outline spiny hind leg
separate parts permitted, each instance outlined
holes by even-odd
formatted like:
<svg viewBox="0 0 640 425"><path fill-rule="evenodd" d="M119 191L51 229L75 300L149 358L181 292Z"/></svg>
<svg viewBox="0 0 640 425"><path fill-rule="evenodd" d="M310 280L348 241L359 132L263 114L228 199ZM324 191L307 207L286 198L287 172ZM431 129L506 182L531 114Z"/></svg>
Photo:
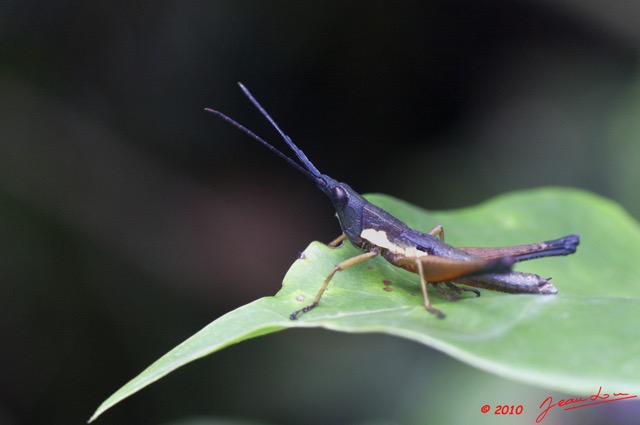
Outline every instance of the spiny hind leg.
<svg viewBox="0 0 640 425"><path fill-rule="evenodd" d="M290 320L296 320L298 315L302 313L305 313L316 307L334 275L339 271L346 269L369 259L374 257L379 254L373 250L356 256L343 261L336 265L325 280L323 284L311 303L303 308L295 311L290 316Z"/></svg>
<svg viewBox="0 0 640 425"><path fill-rule="evenodd" d="M466 291L473 292L478 298L481 294L477 289L473 288L460 287L456 285L450 281L444 281L444 282L433 283L435 289L444 297L451 301L458 301L463 292ZM446 285L450 290L446 290L446 289L440 285L442 284Z"/></svg>
<svg viewBox="0 0 640 425"><path fill-rule="evenodd" d="M477 296L475 297L480 297L481 295L480 291L474 288L460 287L454 284L453 282L447 281L448 282L444 282L446 286L453 290L454 291L459 295L464 291L472 292Z"/></svg>
<svg viewBox="0 0 640 425"><path fill-rule="evenodd" d="M458 287L457 289L450 288L451 290L445 288L440 284L445 284L449 282L436 282L438 283L433 283L433 285L437 292L444 297L450 301L457 301L460 299L459 295L461 292Z"/></svg>

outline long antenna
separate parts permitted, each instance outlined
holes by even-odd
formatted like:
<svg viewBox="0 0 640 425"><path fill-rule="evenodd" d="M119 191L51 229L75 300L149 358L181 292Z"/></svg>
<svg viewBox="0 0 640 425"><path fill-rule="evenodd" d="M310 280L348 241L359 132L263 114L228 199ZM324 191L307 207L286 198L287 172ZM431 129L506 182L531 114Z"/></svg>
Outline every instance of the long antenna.
<svg viewBox="0 0 640 425"><path fill-rule="evenodd" d="M228 116L221 112L210 108L205 108L206 111L219 117L234 126L247 135L257 141L282 158L299 171L312 180L316 181L321 174L305 155L279 127L277 124L266 111L251 94L247 88L242 83L238 83L244 93L252 103L271 124L277 131L293 151L305 167L302 166L244 126Z"/></svg>
<svg viewBox="0 0 640 425"><path fill-rule="evenodd" d="M316 176L322 175L301 150L294 144L289 136L285 134L267 112L253 96L245 86L241 82L237 82L239 86L250 101L272 125L282 137L300 160L306 167L310 171Z"/></svg>

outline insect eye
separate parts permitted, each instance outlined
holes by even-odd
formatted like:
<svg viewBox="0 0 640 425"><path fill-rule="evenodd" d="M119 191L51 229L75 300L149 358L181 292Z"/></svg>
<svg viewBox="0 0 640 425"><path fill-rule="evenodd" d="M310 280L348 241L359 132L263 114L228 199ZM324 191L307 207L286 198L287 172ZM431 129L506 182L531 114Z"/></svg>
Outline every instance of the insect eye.
<svg viewBox="0 0 640 425"><path fill-rule="evenodd" d="M337 185L334 189L334 193L337 200L342 200L347 198L348 197L347 193L342 187L338 186Z"/></svg>
<svg viewBox="0 0 640 425"><path fill-rule="evenodd" d="M348 202L348 192L343 188L339 186L335 186L333 189L334 197L334 202L336 206L344 207Z"/></svg>

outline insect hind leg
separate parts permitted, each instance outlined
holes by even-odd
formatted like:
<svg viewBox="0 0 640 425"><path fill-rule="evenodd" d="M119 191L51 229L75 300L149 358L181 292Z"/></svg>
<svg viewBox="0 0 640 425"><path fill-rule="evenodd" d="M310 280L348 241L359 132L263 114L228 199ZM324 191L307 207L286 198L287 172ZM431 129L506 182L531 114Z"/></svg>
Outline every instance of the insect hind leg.
<svg viewBox="0 0 640 425"><path fill-rule="evenodd" d="M461 296L465 291L472 292L478 297L481 295L480 291L474 288L459 287L450 281L445 281L441 282L437 282L432 284L438 293L450 301L457 301L461 299ZM445 285L450 290L448 290L441 285Z"/></svg>
<svg viewBox="0 0 640 425"><path fill-rule="evenodd" d="M445 285L454 291L459 295L463 293L463 291L473 292L476 296L476 297L480 297L481 295L480 291L474 288L460 287L449 281L445 281Z"/></svg>

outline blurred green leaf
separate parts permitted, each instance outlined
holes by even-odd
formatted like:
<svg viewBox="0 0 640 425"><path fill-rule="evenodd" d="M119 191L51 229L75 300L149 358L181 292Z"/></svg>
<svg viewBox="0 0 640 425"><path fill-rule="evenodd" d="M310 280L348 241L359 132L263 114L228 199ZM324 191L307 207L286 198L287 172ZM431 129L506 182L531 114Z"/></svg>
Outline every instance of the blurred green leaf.
<svg viewBox="0 0 640 425"><path fill-rule="evenodd" d="M590 193L569 189L547 188L504 195L472 208L443 212L428 212L386 196L372 194L367 198L415 228L428 231L436 224L444 224L448 244L469 246L498 246L546 240L572 233L581 234L582 244L574 256L543 259L519 264L517 269L551 277L560 294L553 296L513 295L483 290L481 297L470 296L453 303L433 292L432 303L448 315L442 321L424 311L416 276L377 258L336 275L318 307L295 321L288 320L289 314L309 302L335 263L360 252L347 243L338 249L316 242L311 244L289 270L277 295L260 299L224 315L172 350L111 396L98 408L92 420L110 407L183 365L243 340L293 327L318 327L345 332L380 332L415 340L486 371L512 379L566 392L589 394L601 386L606 390L640 393L640 339L635 328L640 288L640 230L636 222L616 204Z"/></svg>

